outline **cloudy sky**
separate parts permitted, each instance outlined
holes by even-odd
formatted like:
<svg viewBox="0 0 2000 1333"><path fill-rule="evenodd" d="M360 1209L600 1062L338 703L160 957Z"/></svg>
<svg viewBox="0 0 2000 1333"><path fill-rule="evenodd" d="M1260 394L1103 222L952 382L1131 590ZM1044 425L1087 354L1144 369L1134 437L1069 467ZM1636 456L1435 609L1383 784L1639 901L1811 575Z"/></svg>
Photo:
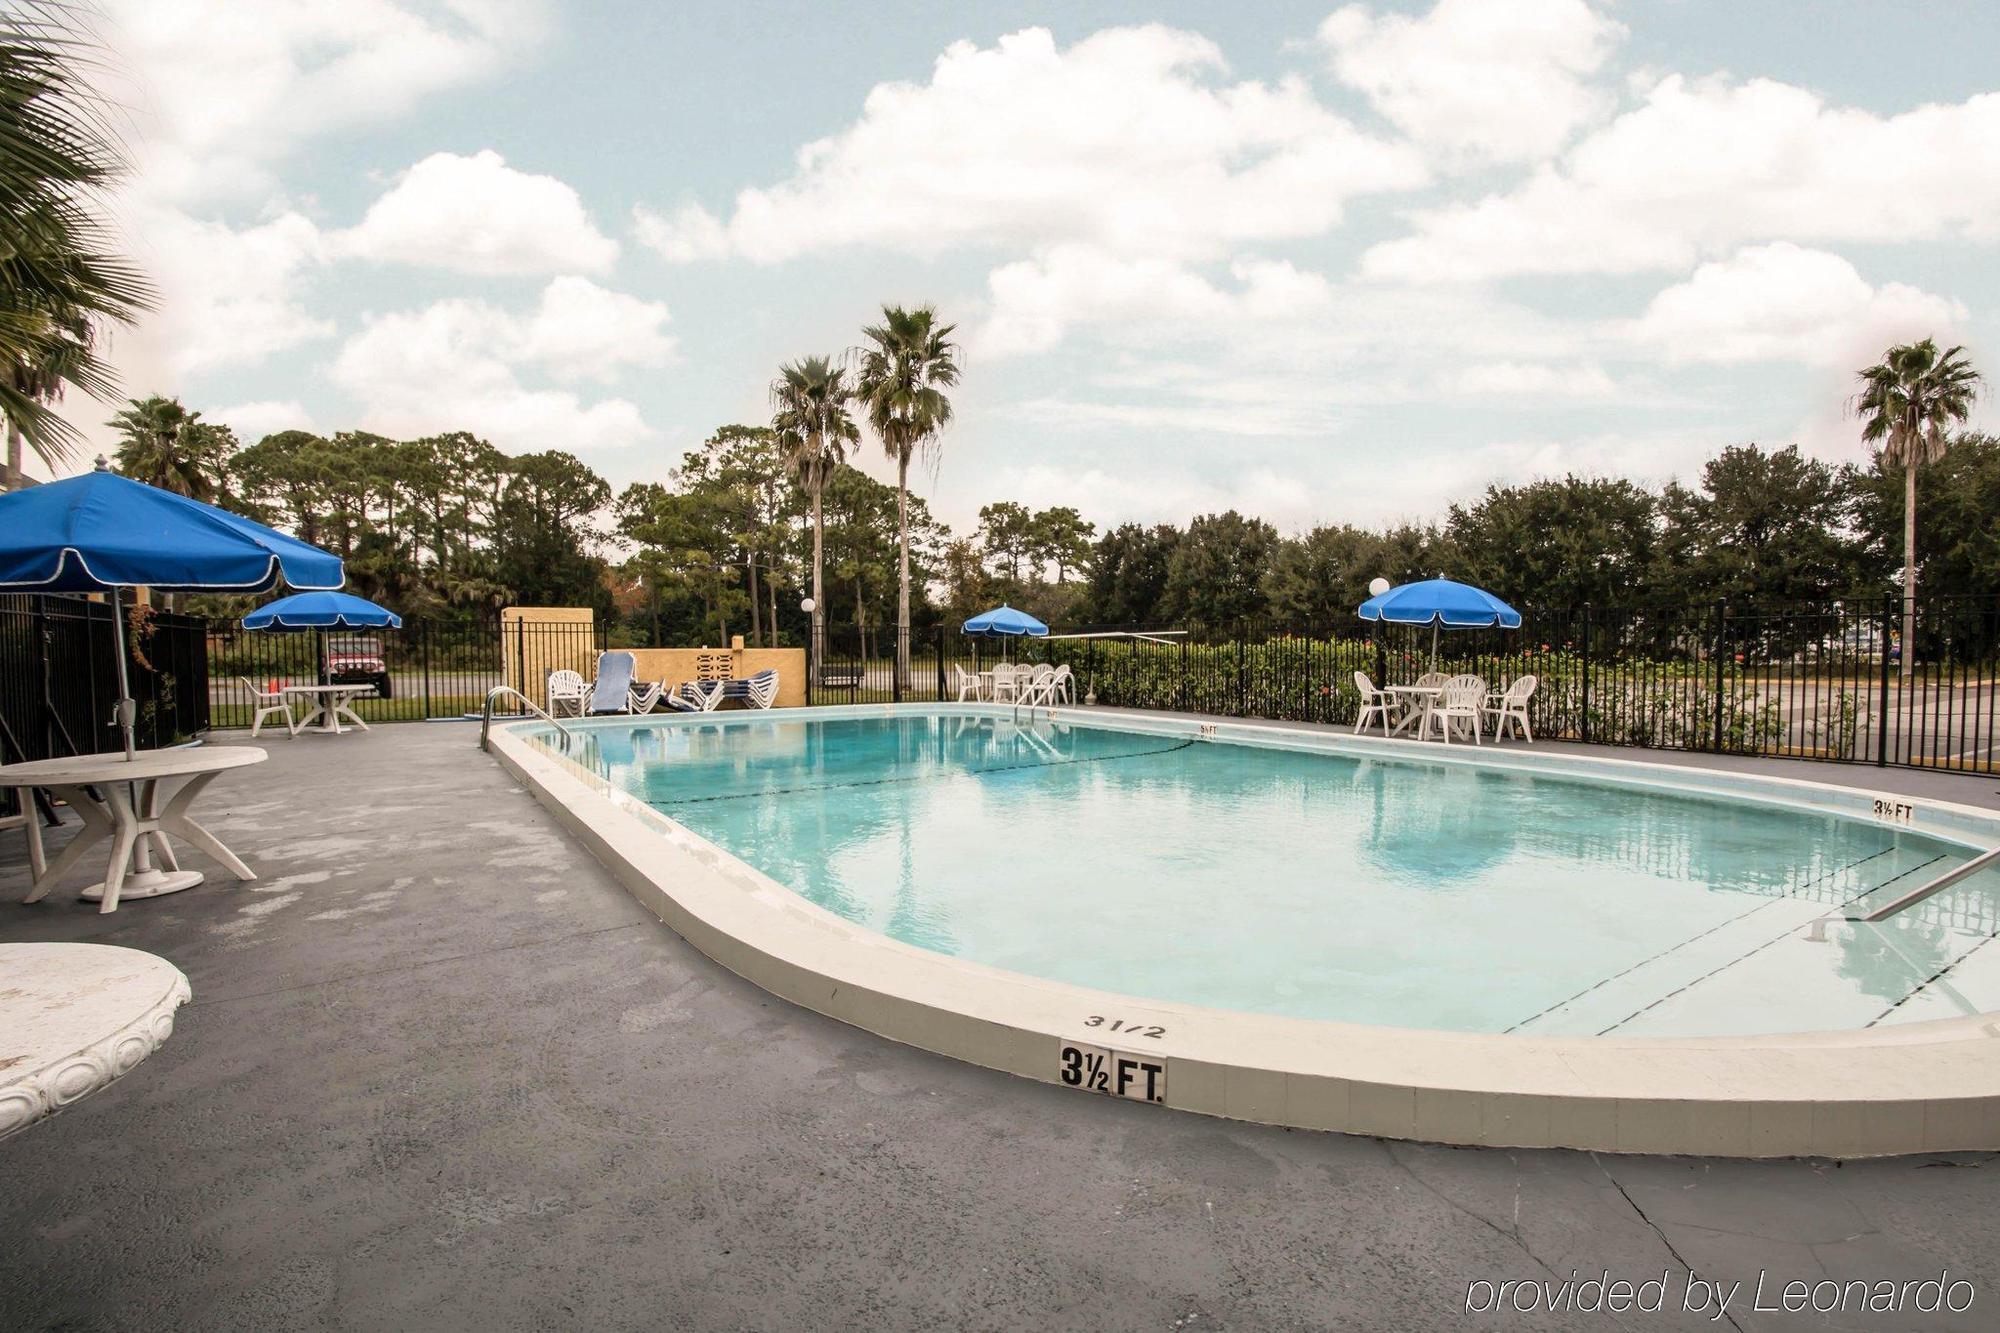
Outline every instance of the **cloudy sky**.
<svg viewBox="0 0 2000 1333"><path fill-rule="evenodd" d="M2000 243L2000 6L1837 3L1805 8L1776 0L1447 0L1434 4L654 3L649 0L110 0L107 28L138 165L121 217L163 290L159 316L115 345L130 393L174 393L253 440L270 429L474 430L510 451L567 448L618 483L658 477L716 425L766 416L765 386L781 360L844 349L881 302L931 301L959 325L967 355L958 422L920 487L955 525L992 499L1075 504L1097 522L1173 519L1232 504L1288 526L1431 516L1488 482L1575 471L1664 479L1730 442L1792 443L1834 459L1860 456L1842 406L1855 370L1890 340L1937 334L1999 373Z"/></svg>

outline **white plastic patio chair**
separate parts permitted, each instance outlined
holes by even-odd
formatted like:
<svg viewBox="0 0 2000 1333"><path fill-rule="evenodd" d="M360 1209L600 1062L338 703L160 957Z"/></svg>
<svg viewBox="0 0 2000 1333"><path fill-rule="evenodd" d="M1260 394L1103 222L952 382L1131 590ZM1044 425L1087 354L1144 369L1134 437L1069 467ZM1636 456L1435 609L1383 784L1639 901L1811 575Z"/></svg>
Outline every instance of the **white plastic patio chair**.
<svg viewBox="0 0 2000 1333"><path fill-rule="evenodd" d="M590 687L578 671L565 669L550 672L545 686L548 710L553 717L581 715L585 700L590 696Z"/></svg>
<svg viewBox="0 0 2000 1333"><path fill-rule="evenodd" d="M289 735L295 736L298 728L291 706L282 690L275 689L268 691L261 689L246 677L239 677L250 693L255 710L251 732L253 740L259 735L263 722L268 718L281 714L286 722Z"/></svg>
<svg viewBox="0 0 2000 1333"><path fill-rule="evenodd" d="M1526 705L1539 684L1536 675L1528 674L1516 678L1503 692L1489 695L1486 715L1492 719L1496 741L1503 739L1509 722L1517 724L1524 740L1532 744L1532 735Z"/></svg>
<svg viewBox="0 0 2000 1333"><path fill-rule="evenodd" d="M1450 743L1453 721L1469 723L1475 745L1480 745L1481 721L1489 687L1482 677L1474 675L1462 675L1447 679L1442 686L1442 695L1432 707L1426 725L1427 729L1434 723L1446 745Z"/></svg>
<svg viewBox="0 0 2000 1333"><path fill-rule="evenodd" d="M1075 700L1074 677L1070 666L1066 663L1055 666L1054 677L1049 690L1051 704L1059 698L1065 705L1073 705Z"/></svg>
<svg viewBox="0 0 2000 1333"><path fill-rule="evenodd" d="M966 672L962 666L954 665L958 702L982 700L982 682L979 674Z"/></svg>
<svg viewBox="0 0 2000 1333"><path fill-rule="evenodd" d="M1003 663L995 665L992 669L992 701L1019 701L1019 684L1026 682L1027 668L1016 668L1009 664Z"/></svg>
<svg viewBox="0 0 2000 1333"><path fill-rule="evenodd" d="M1400 710L1400 699L1377 687L1364 672L1357 670L1353 674L1354 683L1360 695L1362 705L1354 727L1354 734L1360 734L1366 727L1372 715L1380 718L1385 736L1389 734Z"/></svg>
<svg viewBox="0 0 2000 1333"><path fill-rule="evenodd" d="M1052 695L1055 676L1055 668L1047 664L1039 664L1032 667L1017 670L1015 680L1018 702L1031 706L1047 706Z"/></svg>

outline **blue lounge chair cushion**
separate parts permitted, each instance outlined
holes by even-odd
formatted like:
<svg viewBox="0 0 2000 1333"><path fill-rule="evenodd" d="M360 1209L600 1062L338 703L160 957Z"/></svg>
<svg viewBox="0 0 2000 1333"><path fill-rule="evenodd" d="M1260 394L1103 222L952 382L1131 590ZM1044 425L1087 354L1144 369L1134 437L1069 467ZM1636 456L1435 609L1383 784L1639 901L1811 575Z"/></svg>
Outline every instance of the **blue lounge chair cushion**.
<svg viewBox="0 0 2000 1333"><path fill-rule="evenodd" d="M597 667L597 677L585 711L588 715L597 715L628 712L629 696L636 672L636 658L629 651L608 651L600 654Z"/></svg>

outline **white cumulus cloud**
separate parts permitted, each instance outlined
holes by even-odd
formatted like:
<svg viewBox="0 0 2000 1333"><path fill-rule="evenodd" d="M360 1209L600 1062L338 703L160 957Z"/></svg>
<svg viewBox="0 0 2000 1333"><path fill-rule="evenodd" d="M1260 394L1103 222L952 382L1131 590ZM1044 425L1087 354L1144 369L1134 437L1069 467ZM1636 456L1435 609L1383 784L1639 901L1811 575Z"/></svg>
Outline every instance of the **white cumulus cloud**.
<svg viewBox="0 0 2000 1333"><path fill-rule="evenodd" d="M1420 184L1426 172L1415 150L1367 135L1319 102L1303 79L1228 82L1219 48L1201 35L1157 25L1103 30L1062 50L1046 29L1030 28L1003 37L991 48L955 42L937 58L929 83L881 83L868 94L860 117L843 131L800 148L796 173L777 185L742 190L726 220L689 205L670 217L641 210L637 233L666 258L682 260L730 252L768 263L835 246L872 245L930 255L955 246L1091 244L1123 254L1187 260L1221 258L1242 242L1318 235L1335 225L1351 197Z"/></svg>
<svg viewBox="0 0 2000 1333"><path fill-rule="evenodd" d="M1846 258L1827 252L1781 242L1743 249L1727 259L1703 264L1687 280L1660 291L1631 330L1632 336L1677 361L1712 362L1781 361L1838 365L1869 359L1887 345L1933 335L1946 338L1967 315L1957 302L1899 283L1871 286Z"/></svg>
<svg viewBox="0 0 2000 1333"><path fill-rule="evenodd" d="M313 274L327 259L324 239L312 221L292 211L240 230L221 221L196 219L169 207L139 210L135 253L158 287L160 309L148 332L164 349L167 369L177 375L255 364L270 354L332 333L334 325L308 310L305 291Z"/></svg>
<svg viewBox="0 0 2000 1333"><path fill-rule="evenodd" d="M1233 286L1224 287L1174 261L1147 257L1127 258L1084 245L1068 245L998 268L989 275L990 313L973 338L975 349L991 356L1045 351L1059 343L1070 325L1081 322L1134 326L1229 320L1245 317L1292 318L1326 304L1329 288L1325 279L1280 260L1240 260L1229 266Z"/></svg>
<svg viewBox="0 0 2000 1333"><path fill-rule="evenodd" d="M1990 240L2000 232L2000 94L1982 94L1957 104L1927 105L1889 117L1828 104L1811 91L1770 80L1687 79L1675 74L1657 81L1641 104L1585 138L1560 161L1543 164L1517 189L1419 213L1414 234L1378 245L1364 255L1363 271L1373 276L1418 280L1477 280L1536 273L1615 273L1684 268L1745 243L1768 240L1905 242L1959 236Z"/></svg>
<svg viewBox="0 0 2000 1333"><path fill-rule="evenodd" d="M523 317L484 300L446 299L418 309L373 317L343 345L330 370L331 378L360 404L362 427L387 434L408 435L458 429L470 430L513 452L553 449L582 452L634 444L654 434L635 404L617 396L588 402L572 389L536 386L524 381L524 374L545 370L576 378L600 378L611 362L656 364L671 356L671 345L657 332L667 316L665 307L559 279L546 290L536 311ZM633 334L609 353L598 329L578 329L571 319L577 310L612 310ZM594 369L590 376L577 374L585 363Z"/></svg>
<svg viewBox="0 0 2000 1333"><path fill-rule="evenodd" d="M355 257L432 266L480 275L528 275L606 271L616 259L619 246L593 225L576 190L557 178L511 169L497 151L483 150L468 157L447 152L434 153L413 165L370 207L359 225L335 238L340 252Z"/></svg>
<svg viewBox="0 0 2000 1333"><path fill-rule="evenodd" d="M1316 36L1337 79L1365 94L1385 118L1419 143L1468 158L1508 161L1540 159L1563 147L1574 131L1610 108L1610 94L1592 81L1623 35L1623 28L1581 0L1441 0L1426 16L1380 15L1359 4L1339 8L1322 23Z"/></svg>
<svg viewBox="0 0 2000 1333"><path fill-rule="evenodd" d="M204 413L205 417L231 428L244 444L254 443L265 436L283 430L314 430L315 423L310 413L296 400L256 400L227 405Z"/></svg>
<svg viewBox="0 0 2000 1333"><path fill-rule="evenodd" d="M548 27L544 0L171 0L111 0L106 36L123 60L111 74L120 104L133 107L139 141L137 154L150 191L164 198L253 197L272 188L271 167L312 137L345 127L400 119L430 95L493 75L542 39Z"/></svg>
<svg viewBox="0 0 2000 1333"><path fill-rule="evenodd" d="M667 305L606 289L580 276L562 276L551 281L541 295L537 309L521 331L518 356L539 363L560 379L611 382L628 366L663 365L674 359L675 341L663 330L671 317Z"/></svg>

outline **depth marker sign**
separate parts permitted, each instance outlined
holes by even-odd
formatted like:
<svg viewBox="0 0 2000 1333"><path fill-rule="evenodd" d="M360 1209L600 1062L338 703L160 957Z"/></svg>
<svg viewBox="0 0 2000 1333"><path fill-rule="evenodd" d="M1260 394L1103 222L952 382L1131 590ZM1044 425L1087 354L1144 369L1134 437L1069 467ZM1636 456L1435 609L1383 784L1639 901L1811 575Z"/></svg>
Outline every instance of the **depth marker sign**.
<svg viewBox="0 0 2000 1333"><path fill-rule="evenodd" d="M1165 1057L1121 1052L1097 1046L1065 1042L1059 1045L1058 1058L1059 1081L1063 1084L1099 1094L1159 1104L1165 1104L1167 1069Z"/></svg>

